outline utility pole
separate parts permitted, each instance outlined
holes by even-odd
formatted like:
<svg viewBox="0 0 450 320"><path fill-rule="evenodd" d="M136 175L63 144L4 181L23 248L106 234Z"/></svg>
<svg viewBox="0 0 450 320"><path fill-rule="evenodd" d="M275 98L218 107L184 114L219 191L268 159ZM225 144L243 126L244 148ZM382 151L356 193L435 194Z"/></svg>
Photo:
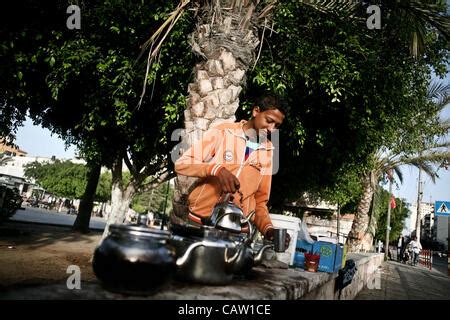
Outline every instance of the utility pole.
<svg viewBox="0 0 450 320"><path fill-rule="evenodd" d="M170 179L168 182L167 180L167 184L165 198L163 212L163 216L161 226L161 230L164 230L164 227L166 223L166 214L167 202L169 191L170 183Z"/></svg>
<svg viewBox="0 0 450 320"><path fill-rule="evenodd" d="M339 246L340 240L340 205L339 200L337 206L338 204L337 217L337 246Z"/></svg>
<svg viewBox="0 0 450 320"><path fill-rule="evenodd" d="M422 169L420 167L419 169L418 188L417 208L416 221L416 233L417 241L420 242L421 232L421 205L423 193L423 184L421 180L422 173Z"/></svg>
<svg viewBox="0 0 450 320"><path fill-rule="evenodd" d="M387 216L386 231L385 250L385 256L384 258L386 262L388 259L389 246L389 242L390 228L391 230L390 223L391 206L392 192L392 181L393 179L392 172L391 170L388 174L389 182L389 194L388 209Z"/></svg>

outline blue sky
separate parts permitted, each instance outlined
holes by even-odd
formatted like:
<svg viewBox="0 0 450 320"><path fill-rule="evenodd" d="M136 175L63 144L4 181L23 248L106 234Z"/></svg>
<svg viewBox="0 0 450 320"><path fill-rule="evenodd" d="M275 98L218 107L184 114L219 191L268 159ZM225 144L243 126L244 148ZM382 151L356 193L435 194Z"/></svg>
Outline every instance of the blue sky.
<svg viewBox="0 0 450 320"><path fill-rule="evenodd" d="M450 166L447 171L442 168L437 171L440 177L434 184L429 177L425 175L422 175L422 181L424 181L424 187L423 202L433 202L441 200L446 201L450 201ZM394 196L407 199L408 202L413 203L417 202L418 178L418 169L404 166L402 167L403 179L403 184L397 189L393 187L393 192ZM446 119L450 118L450 105L447 105L441 114L441 118Z"/></svg>
<svg viewBox="0 0 450 320"><path fill-rule="evenodd" d="M54 155L57 158L73 158L76 150L74 147L69 147L66 151L64 143L57 135L53 134L47 129L43 129L42 127L33 125L34 124L28 117L23 127L20 127L17 133L15 142L20 148L28 153L28 156L33 156L50 157Z"/></svg>

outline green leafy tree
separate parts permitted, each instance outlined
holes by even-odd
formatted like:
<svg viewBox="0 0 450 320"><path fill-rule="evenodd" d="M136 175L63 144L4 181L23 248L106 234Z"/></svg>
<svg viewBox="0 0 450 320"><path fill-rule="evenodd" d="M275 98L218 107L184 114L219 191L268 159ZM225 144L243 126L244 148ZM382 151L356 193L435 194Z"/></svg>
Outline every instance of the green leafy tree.
<svg viewBox="0 0 450 320"><path fill-rule="evenodd" d="M185 1L176 6L174 2L158 2L133 4L123 1L107 1L96 7L80 1L84 21L81 31L68 31L61 26L60 12L64 12L66 3L57 8L46 8L33 1L30 13L47 24L28 24L39 19L3 20L7 26L1 55L6 61L0 65L2 76L2 111L6 124L1 126L11 131L27 110L39 122L67 136L66 141L77 143L85 156L107 165L113 169L113 221L119 221L133 194L147 182L150 187L171 176L171 165L167 155L172 146L169 142L172 129L184 123L189 134L186 141L219 121L234 119L235 110L247 112L249 103L238 109L240 92L245 90L246 79L250 80L245 96L249 101L260 90L282 93L289 99L293 111L284 125L280 166L284 171L274 178L273 206L280 208L286 198L296 198L302 191L351 190L343 178L364 170L374 151L397 134L395 130L413 114L420 112L420 105L413 103L426 86L431 65L439 75L445 72L445 39L432 32L442 21L442 6L433 6L428 2L417 11L416 1L403 1L400 5L391 1L381 1L385 27L381 30L368 30L365 24L367 2L340 9L325 4L318 11L314 1L291 1L278 2L226 1L209 2ZM425 16L427 23L423 51L416 59L411 58L410 36L415 27L401 17L400 10L407 10L416 17ZM147 56L148 68L136 57L145 39L153 32L154 45ZM179 176L174 205L175 211L189 183L182 184ZM123 159L133 178L127 184L122 174ZM192 58L191 49L201 57L198 63ZM185 12L196 12L198 22ZM143 82L148 86L145 94L141 95ZM20 10L21 17L28 13ZM186 86L189 94L185 100ZM152 175L157 180L147 180Z"/></svg>
<svg viewBox="0 0 450 320"><path fill-rule="evenodd" d="M280 171L274 178L271 198L272 210L282 211L286 199L295 199L301 192L308 191L335 202L358 201L355 196L361 195L361 178L371 166L373 154L384 145L393 144L399 135L399 128L408 127L411 134L415 129L410 125L412 116L422 118L432 110L428 102L424 103L432 66L442 77L445 73L448 59L447 42L430 28L424 39L425 45L421 54L415 58L411 55L409 44L410 26L396 14L396 9L388 7L382 10L384 24L391 26L397 23L398 29L384 27L380 30L369 30L358 20L344 21L338 16L324 15L314 10L306 10L301 3L283 2L278 5L274 18L276 32L269 39L254 70L248 73L251 82L246 93L251 97L261 94L261 88L284 95L290 102L291 110L282 127L280 141ZM439 11L433 9L434 15L440 15ZM341 197L345 189L347 196Z"/></svg>
<svg viewBox="0 0 450 320"><path fill-rule="evenodd" d="M198 24L191 37L193 51L202 58L194 69L194 81L188 86L189 96L185 113L186 143L190 144L213 124L225 121L234 121L239 102L239 94L245 87L246 74L255 63L258 43L264 44L266 27L274 20L276 33L286 37L284 42L270 39L275 50L267 51L266 63L263 58L257 63L261 67L257 75L252 77L260 87L277 92L284 92L295 87L291 94L292 101L305 102L305 92L324 96L319 103L326 105L329 111L338 111L342 101L353 102L354 109L365 108L366 116L364 125L374 131L381 123L371 117L373 106L383 105L386 95L379 94L369 102L373 88L362 95L358 91L369 86L356 86L356 82L373 84L374 73L369 79L364 79L356 66L356 60L348 59L344 53L324 45L321 35L341 36L348 40L344 47L348 53L356 52L353 58L369 60L374 64L385 64L379 54L387 45L380 41L375 41L377 47L368 48L361 45L360 37L351 37L356 27L365 29L367 33L363 37L366 45L374 40L373 34L369 35L361 17L367 3L311 1L285 1L279 3L275 1L223 1L211 2L181 1L163 25L152 36L146 44L150 48L148 56L148 66L154 61L162 44L178 19L193 4L198 15ZM446 4L427 1L424 5L413 1L403 1L400 5L387 1L381 1L387 24L403 27L397 34L386 30L380 38L396 45L403 42L409 57L411 52L408 48L410 43L416 48L417 39L423 40L423 25L432 26L448 37L448 20L441 16ZM175 215L182 217L186 211L184 200L194 179L178 176L174 202ZM303 143L306 131L298 115L292 118L292 136L294 143ZM321 149L328 136L335 136L335 126L329 126L328 133L325 127L315 131L313 143ZM368 143L362 143L354 147L365 148L349 154L365 161L374 147ZM310 39L313 33L315 38L311 44L320 48L320 52L305 50L305 60L299 59L305 39L305 32ZM337 18L353 17L345 20L346 24L353 19L352 29L340 30L335 26L345 23ZM346 117L356 122L362 118L361 110L355 110ZM321 116L320 122L346 120L338 117L326 117ZM309 24L305 24L305 14L318 17L318 23L311 19ZM328 157L320 156L327 163L333 162L333 156ZM316 161L314 169L325 168L320 161ZM393 52L384 51L382 57L391 57ZM392 113L392 105L388 101L385 109ZM298 146L289 149L298 155L300 151ZM379 73L385 75L387 71L377 66ZM398 63L392 63L387 65L394 70ZM279 52L284 53L284 57L273 57ZM392 91L392 87L381 84L381 88L388 88ZM364 139L376 145L377 140ZM401 53L398 60L404 60L405 55ZM318 34L310 32L317 26ZM417 57L419 50L415 50L412 55ZM403 76L402 72L397 72L396 77ZM321 19L324 12L329 18ZM357 131L351 127L347 127L348 131ZM409 38L412 33L414 37L412 43ZM367 72L367 66L359 65ZM318 77L312 71L323 74ZM298 177L290 172L287 176ZM376 114L385 116L381 110ZM337 176L329 175L332 181ZM415 18L412 25L410 17ZM345 160L341 157L339 165ZM398 80L392 77L392 83ZM294 162L287 165L294 167ZM328 108L330 103L335 107ZM309 170L316 173L320 170ZM327 59L319 59L328 55ZM336 150L341 145L335 145Z"/></svg>
<svg viewBox="0 0 450 320"><path fill-rule="evenodd" d="M385 174L394 171L402 182L401 166L405 165L414 166L422 170L434 180L437 176L435 167L450 159L449 142L445 138L449 129L448 120L441 120L438 113L448 104L450 97L450 85L445 85L434 83L428 87L428 92L418 103L426 107L427 113L423 112L410 117L408 122L397 128L397 138L388 146L381 147L374 155L366 172L363 176L363 193L359 202L350 234L348 243L350 251L368 250L372 244L376 222L376 217L370 217L369 209L374 198L374 194L379 182Z"/></svg>
<svg viewBox="0 0 450 320"><path fill-rule="evenodd" d="M171 211L172 207L171 199L173 198L173 192L174 190L170 183L165 183L151 190L141 193L137 194L134 198L132 202L132 209L140 213L147 212L159 213L160 214L168 213Z"/></svg>
<svg viewBox="0 0 450 320"><path fill-rule="evenodd" d="M375 236L374 238L378 240L384 241L385 240L387 224L387 204L390 203L391 199L390 193L380 187L377 192L377 200L375 205L374 214L376 216L377 224ZM395 208L391 209L390 222L390 239L397 244L397 239L401 236L404 225L405 220L409 214L409 204L402 199L396 198L395 201L396 204Z"/></svg>
<svg viewBox="0 0 450 320"><path fill-rule="evenodd" d="M88 178L88 168L82 164L76 164L69 161L63 161L57 160L53 162L45 162L43 163L35 161L30 163L25 166L24 171L26 177L33 180L48 192L58 196L70 199L80 199L83 195L85 191ZM103 174L96 189L95 200L100 201L106 201L110 196L110 188L111 180L108 174Z"/></svg>
<svg viewBox="0 0 450 320"><path fill-rule="evenodd" d="M2 130L10 135L24 119L27 112L36 123L47 127L64 138L66 142L77 146L92 172L85 197L90 199L103 164L112 170L112 213L109 217L109 223L123 221L125 210L128 206L134 193L141 189L152 188L171 177L170 151L175 143L171 143L171 133L178 125L183 108L185 89L191 74L192 57L184 30L192 28L194 22L187 17L180 19L170 39L145 78L145 64L137 60L142 45L150 30L155 30L167 14L172 11L175 5L166 1L150 1L135 3L124 1L104 1L96 5L86 1L79 1L83 22L81 30L68 30L64 18L69 17L65 12L69 2L63 1L56 4L43 4L30 0L24 5L13 5L8 16L2 23L2 43L0 47L2 59L1 74L2 104ZM138 108L140 90L145 79L152 83L152 93L144 97ZM123 175L123 163L132 175L128 182ZM148 176L154 176L154 180L148 181Z"/></svg>

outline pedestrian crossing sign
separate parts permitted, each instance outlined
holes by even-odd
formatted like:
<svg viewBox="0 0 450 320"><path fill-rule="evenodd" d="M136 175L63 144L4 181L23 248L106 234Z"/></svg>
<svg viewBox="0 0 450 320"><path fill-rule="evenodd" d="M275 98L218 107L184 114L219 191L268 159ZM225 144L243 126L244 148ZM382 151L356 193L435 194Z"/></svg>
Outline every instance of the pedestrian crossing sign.
<svg viewBox="0 0 450 320"><path fill-rule="evenodd" d="M438 216L450 216L450 202L448 201L436 201L435 204L435 215Z"/></svg>

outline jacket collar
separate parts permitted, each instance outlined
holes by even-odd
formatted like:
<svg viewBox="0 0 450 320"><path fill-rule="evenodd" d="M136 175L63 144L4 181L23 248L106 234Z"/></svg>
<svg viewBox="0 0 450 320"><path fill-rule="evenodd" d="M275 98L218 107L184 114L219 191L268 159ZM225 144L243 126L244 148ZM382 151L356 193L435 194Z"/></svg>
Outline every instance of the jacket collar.
<svg viewBox="0 0 450 320"><path fill-rule="evenodd" d="M227 131L233 135L246 141L246 139L243 128L244 124L248 122L245 120L241 120L241 121L233 123L227 129ZM258 149L273 150L275 149L271 141L267 139L266 140L266 141L260 143Z"/></svg>

